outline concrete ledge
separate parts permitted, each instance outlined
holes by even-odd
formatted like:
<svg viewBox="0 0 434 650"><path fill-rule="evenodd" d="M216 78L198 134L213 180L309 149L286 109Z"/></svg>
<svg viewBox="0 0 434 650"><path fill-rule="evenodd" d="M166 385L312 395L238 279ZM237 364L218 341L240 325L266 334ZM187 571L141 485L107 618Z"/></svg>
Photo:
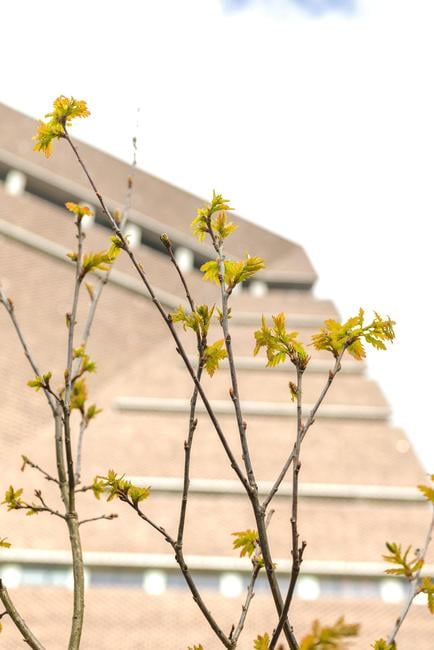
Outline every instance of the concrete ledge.
<svg viewBox="0 0 434 650"><path fill-rule="evenodd" d="M418 503L424 506L429 505L417 488L400 486L318 483L300 483L299 488L299 497L309 499L362 500L386 502ZM245 496L245 490L239 481L217 479L191 478L190 483L190 493L207 496L208 495ZM126 477L134 484L140 486L151 486L153 494L157 493L164 494L181 494L183 487L183 479L179 477L135 476ZM262 481L257 484L260 497L268 495L274 484L269 481ZM288 498L292 495L292 489L290 483L283 483L276 496Z"/></svg>
<svg viewBox="0 0 434 650"><path fill-rule="evenodd" d="M179 568L173 555L165 554L106 552L84 552L84 561L87 568L100 567L109 567L118 569L127 568L174 570ZM302 566L301 574L308 574L334 576L343 576L385 578L384 570L389 567L386 563L376 562L352 562L338 561L304 560ZM64 565L70 566L71 561L70 552L61 550L29 549L12 548L6 550L0 549L0 565L11 564L39 564L47 566ZM220 572L233 571L250 573L252 564L249 559L237 557L186 555L185 560L190 569L199 571ZM287 559L276 559L277 573L284 574L289 574L291 570L291 561ZM434 571L434 565L426 565L422 571L422 575L431 575Z"/></svg>
<svg viewBox="0 0 434 650"><path fill-rule="evenodd" d="M141 397L119 396L115 400L113 405L117 410L135 412L178 413L189 413L190 401L186 399L173 398ZM387 420L390 414L390 409L386 406L323 405L318 416L322 419L355 420ZM296 405L279 402L264 402L242 401L242 407L244 415L271 417L296 417ZM234 409L231 401L221 400L213 400L211 403L216 415L233 415ZM198 401L197 408L197 413L203 413L207 411L202 402ZM313 405L304 405L303 415L308 415Z"/></svg>

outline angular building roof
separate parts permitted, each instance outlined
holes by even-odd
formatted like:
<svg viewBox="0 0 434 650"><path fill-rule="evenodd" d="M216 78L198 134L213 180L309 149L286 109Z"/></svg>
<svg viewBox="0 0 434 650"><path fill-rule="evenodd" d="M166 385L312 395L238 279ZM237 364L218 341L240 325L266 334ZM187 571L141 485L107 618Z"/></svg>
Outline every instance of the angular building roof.
<svg viewBox="0 0 434 650"><path fill-rule="evenodd" d="M317 617L329 624L342 613L364 625L363 636L350 647L360 650L389 630L401 606L386 604L389 583L384 577L381 559L386 539L417 545L423 542L430 514L414 486L424 480L423 471L403 432L389 424L390 410L378 385L366 377L364 365L347 358L302 448L300 529L307 543L302 570L307 587L298 591L294 623L297 633ZM103 411L85 434L82 483L87 484L111 467L154 489L145 511L169 531L176 531L192 383L159 316L125 256L120 256L103 293L87 350L98 366L98 373L88 381L91 398ZM53 384L62 380L65 362L65 315L70 309L74 270L65 253L74 246L74 226L62 204L67 200L96 203L67 147L60 143L49 161L31 151L34 121L0 104L0 282L13 301L19 322L42 371L53 371ZM207 650L217 645L195 611L165 541L122 504L98 502L84 492L78 503L82 519L115 511L121 519L95 522L82 527L88 577L89 627L83 648L122 646L126 650L158 646L171 650L201 642ZM263 283L258 293L253 282L233 297L232 341L239 369L239 381L251 450L260 489L266 494L293 445L295 412L287 393L291 371L264 368L264 361L252 357L253 330L261 315L285 311L289 325L297 329L305 342L325 318L337 316L333 302L315 299L311 291L316 275L302 247L237 217L238 231L227 241L230 255L259 254L266 259L267 269L257 278ZM233 551L231 532L255 527L251 512L201 404L192 460L192 482L184 549L213 608L229 620L236 602L218 594L224 576L233 576L244 587L250 564ZM18 586L13 592L25 618L39 627L48 648L62 648L60 623L67 617L68 537L62 521L48 516L29 517L0 510L0 533L11 539L13 547L0 553L3 578ZM168 232L176 248L188 249L195 264L185 275L198 302L217 302L217 290L202 280L198 268L210 253L191 236L188 224L203 201L144 172L136 172L130 221L139 228L141 243L136 252L162 303L171 310L185 301L181 285L159 241L160 232ZM46 500L55 503L56 490L32 471L19 472L22 452L47 471L55 473L52 424L43 397L25 386L32 375L4 309L0 310L2 399L0 426L2 484L24 487L27 494L41 486ZM110 206L123 205L129 166L82 143L80 149ZM272 547L282 581L289 575L290 484L284 483L276 500L270 530ZM230 379L226 364L219 372L202 380L227 436L241 459L228 391ZM331 367L329 355L313 351L304 389L306 407L314 403ZM252 648L251 636L273 626L274 614L262 588L258 588L256 609L241 648ZM425 612L416 606L404 638L413 630L418 650L431 650ZM107 248L109 232L97 210L96 223L86 231L85 246L92 251ZM157 617L178 617L182 622L162 637L153 624ZM164 596L153 596L146 580L155 573L165 586ZM21 172L26 191L11 194L10 171ZM37 609L44 602L55 615L56 623L43 624ZM19 637L8 621L4 648L15 648ZM87 311L87 295L82 296L77 327L81 328ZM194 357L194 340L179 329L187 350ZM223 336L215 325L209 340ZM134 610L138 601L143 615Z"/></svg>

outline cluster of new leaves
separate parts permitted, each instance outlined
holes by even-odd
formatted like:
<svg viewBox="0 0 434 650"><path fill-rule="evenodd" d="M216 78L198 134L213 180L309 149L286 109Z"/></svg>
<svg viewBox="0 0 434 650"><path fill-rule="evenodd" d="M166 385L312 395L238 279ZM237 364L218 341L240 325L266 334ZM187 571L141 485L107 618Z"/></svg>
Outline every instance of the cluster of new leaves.
<svg viewBox="0 0 434 650"><path fill-rule="evenodd" d="M28 381L27 384L29 387L34 388L37 392L42 388L47 389L45 390L50 390L50 386L49 384L52 374L50 371L40 376L36 375L34 379Z"/></svg>
<svg viewBox="0 0 434 650"><path fill-rule="evenodd" d="M263 635L258 635L256 639L254 641L254 650L268 650L269 648L270 638L267 632Z"/></svg>
<svg viewBox="0 0 434 650"><path fill-rule="evenodd" d="M390 643L392 644L387 643L384 639L380 639L376 641L372 647L376 650L396 650L396 643L394 642Z"/></svg>
<svg viewBox="0 0 434 650"><path fill-rule="evenodd" d="M73 349L73 359L80 359L80 367L78 373L74 376L74 380L75 380L82 376L86 372L96 372L96 363L90 359L89 355L87 354L84 346L82 346Z"/></svg>
<svg viewBox="0 0 434 650"><path fill-rule="evenodd" d="M386 574L405 577L409 581L413 580L416 576L417 572L423 567L423 560L419 557L418 553L415 553L413 558L409 558L411 547L409 545L403 554L401 545L394 543L385 542L390 555L383 555L383 559L387 562L396 565L394 568L385 570Z"/></svg>
<svg viewBox="0 0 434 650"><path fill-rule="evenodd" d="M244 531L240 531L232 533L235 538L233 542L233 549L240 549L240 557L246 557L252 558L253 566L263 567L264 563L262 555L258 554L259 544L259 537L257 531L248 529Z"/></svg>
<svg viewBox="0 0 434 650"><path fill-rule="evenodd" d="M236 230L237 226L231 222L228 223L226 211L234 210L230 206L228 201L220 194L216 194L214 190L211 202L204 208L198 209L196 218L192 221L191 226L192 233L202 242L207 233L214 239L215 238L221 242L230 234Z"/></svg>
<svg viewBox="0 0 434 650"><path fill-rule="evenodd" d="M76 215L78 223L79 221L80 223L84 216L92 216L93 214L92 210L87 206L81 205L71 202L65 202L65 206L67 210Z"/></svg>
<svg viewBox="0 0 434 650"><path fill-rule="evenodd" d="M180 306L175 313L170 314L170 318L172 322L182 322L185 331L188 328L192 329L199 337L202 343L205 344L212 316L214 312L214 306L200 305L193 311L187 313L184 307ZM203 348L202 357L203 366L211 377L218 368L221 360L227 357L227 353L224 347L224 340L221 339L210 345Z"/></svg>
<svg viewBox="0 0 434 650"><path fill-rule="evenodd" d="M423 593L427 595L427 599L428 609L432 615L434 612L434 583L429 577L425 576L422 580L420 587L419 593Z"/></svg>
<svg viewBox="0 0 434 650"><path fill-rule="evenodd" d="M418 488L429 502L431 502L434 506L434 487L423 485L417 485ZM434 483L434 474L430 476L431 481Z"/></svg>
<svg viewBox="0 0 434 650"><path fill-rule="evenodd" d="M177 310L170 315L172 322L181 322L185 331L188 327L200 336L201 340L205 340L208 333L210 324L214 311L214 306L210 307L204 304L205 305L199 305L195 310L188 313L186 312L184 307L180 306Z"/></svg>
<svg viewBox="0 0 434 650"><path fill-rule="evenodd" d="M270 328L267 324L266 319L262 316L262 321L261 328L254 333L256 343L253 353L255 357L263 346L265 348L267 359L267 367L274 367L288 359L300 370L304 371L309 361L309 356L304 349L302 344L297 340L298 332L287 332L285 324L285 317L283 313L273 316L274 326ZM291 393L293 396L293 389Z"/></svg>
<svg viewBox="0 0 434 650"><path fill-rule="evenodd" d="M6 505L8 511L15 510L19 510L23 509L27 511L26 514L28 516L38 514L40 508L35 503L30 504L26 502L21 498L23 493L23 489L21 488L15 490L12 485L6 490L4 500L1 505ZM35 494L41 494L36 491Z"/></svg>
<svg viewBox="0 0 434 650"><path fill-rule="evenodd" d="M80 275L80 281L87 274L96 270L107 271L109 270L111 264L114 262L120 251L121 250L117 247L113 245L108 250L96 252L92 252L84 254L81 266ZM76 261L77 257L76 253L69 253L68 256L72 261Z"/></svg>
<svg viewBox="0 0 434 650"><path fill-rule="evenodd" d="M207 372L211 376L213 376L215 372L219 367L220 361L227 357L227 352L224 346L224 340L220 339L215 342L211 345L206 347L203 353L204 366Z"/></svg>
<svg viewBox="0 0 434 650"><path fill-rule="evenodd" d="M230 294L237 285L251 278L259 271L265 267L265 263L263 259L257 256L250 256L247 254L245 259L236 261L232 260L224 260L224 282L226 286L226 290ZM210 260L202 265L200 269L204 274L202 280L214 282L219 285L221 276L220 271L219 260Z"/></svg>
<svg viewBox="0 0 434 650"><path fill-rule="evenodd" d="M204 650L203 646L200 643L199 645L189 646L188 650Z"/></svg>
<svg viewBox="0 0 434 650"><path fill-rule="evenodd" d="M40 121L37 133L32 140L35 140L34 150L43 152L47 158L51 155L53 140L59 139L65 136L65 127L70 126L73 119L77 117L82 118L91 115L84 100L77 100L72 97L68 98L62 95L57 98L54 102L52 112L46 114L45 117L50 119L46 122Z"/></svg>
<svg viewBox="0 0 434 650"><path fill-rule="evenodd" d="M322 626L318 620L315 620L312 625L311 631L307 636L302 639L300 646L300 650L345 650L348 646L344 640L358 635L360 626L357 624L351 624L345 623L344 617L340 617L333 626Z"/></svg>
<svg viewBox="0 0 434 650"><path fill-rule="evenodd" d="M385 350L386 346L385 341L393 341L395 335L393 327L396 324L389 318L383 319L378 313L374 312L375 316L372 322L366 325L364 322L364 310L360 309L358 315L350 318L343 324L331 319L325 321L325 327L321 329L319 333L312 336L312 343L316 349L330 351L336 359L345 349L356 359L361 360L366 356L365 350L362 340L380 350Z"/></svg>
<svg viewBox="0 0 434 650"><path fill-rule="evenodd" d="M240 557L249 556L247 557L252 557L256 549L259 539L257 531L248 529L249 530L235 532L231 534L236 538L233 542L233 549L240 549Z"/></svg>
<svg viewBox="0 0 434 650"><path fill-rule="evenodd" d="M11 547L11 543L7 541L7 538L0 538L0 548L9 548Z"/></svg>
<svg viewBox="0 0 434 650"><path fill-rule="evenodd" d="M142 501L149 497L151 489L150 487L139 487L134 485L129 481L124 479L124 475L118 476L114 470L108 470L107 476L99 476L95 478L92 487L93 492L96 498L100 499L101 495L105 495L108 501L118 498L122 500L130 503L136 506Z"/></svg>

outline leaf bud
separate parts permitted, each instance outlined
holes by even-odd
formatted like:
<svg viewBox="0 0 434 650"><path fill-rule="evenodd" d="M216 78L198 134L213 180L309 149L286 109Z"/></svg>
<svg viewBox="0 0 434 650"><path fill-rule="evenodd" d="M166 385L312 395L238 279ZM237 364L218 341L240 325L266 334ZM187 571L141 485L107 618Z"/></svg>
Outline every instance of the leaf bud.
<svg viewBox="0 0 434 650"><path fill-rule="evenodd" d="M170 250L172 246L171 242L167 234L166 233L162 233L160 236L160 239L163 244L166 248L168 250Z"/></svg>

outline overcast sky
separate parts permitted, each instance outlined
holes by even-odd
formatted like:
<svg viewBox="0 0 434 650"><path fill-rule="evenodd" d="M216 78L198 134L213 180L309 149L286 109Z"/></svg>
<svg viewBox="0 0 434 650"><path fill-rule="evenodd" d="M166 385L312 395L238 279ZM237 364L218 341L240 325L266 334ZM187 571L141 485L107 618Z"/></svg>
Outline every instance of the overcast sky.
<svg viewBox="0 0 434 650"><path fill-rule="evenodd" d="M390 352L369 355L369 374L379 381L392 405L396 424L405 427L431 473L434 469L434 428L432 415L434 352L429 338L434 327L432 241L434 132L433 119L434 3L430 0L137 0L93 2L78 0L67 6L51 0L15 0L2 5L0 100L33 116L41 118L59 93L87 99L93 117L74 128L73 134L125 160L131 159L131 140L140 106L139 164L143 169L207 198L214 187L230 199L238 213L303 245L320 276L315 295L333 298L344 317L356 312L360 306L390 314L397 322L397 340Z"/></svg>

